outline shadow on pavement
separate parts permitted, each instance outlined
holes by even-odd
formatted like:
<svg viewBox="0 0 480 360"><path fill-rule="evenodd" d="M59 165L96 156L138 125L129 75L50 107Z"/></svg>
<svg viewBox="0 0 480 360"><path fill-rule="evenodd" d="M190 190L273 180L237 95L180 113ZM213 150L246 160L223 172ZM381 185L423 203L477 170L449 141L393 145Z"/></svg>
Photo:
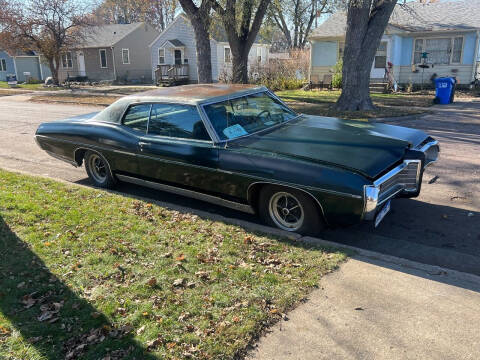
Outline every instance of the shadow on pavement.
<svg viewBox="0 0 480 360"><path fill-rule="evenodd" d="M65 282L50 272L45 264L29 247L22 239L18 237L0 217L0 311L11 324L13 329L4 328L0 333L0 345L3 335L18 331L44 359L54 360L63 359L76 359L83 356L98 359L108 358L112 360L134 357L151 360L157 359L146 352L142 345L134 340L129 327L113 328L108 319L87 301L71 290Z"/></svg>

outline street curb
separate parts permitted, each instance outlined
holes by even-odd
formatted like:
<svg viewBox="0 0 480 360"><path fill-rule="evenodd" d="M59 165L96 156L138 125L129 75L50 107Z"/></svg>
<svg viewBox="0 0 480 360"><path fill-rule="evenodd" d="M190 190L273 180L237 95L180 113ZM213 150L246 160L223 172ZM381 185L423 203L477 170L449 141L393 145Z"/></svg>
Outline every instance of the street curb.
<svg viewBox="0 0 480 360"><path fill-rule="evenodd" d="M355 247L353 246L341 244L326 240L306 236L298 240L321 246L331 247L353 251L357 254L350 257L359 259L363 258L367 258L372 260L376 260L396 265L402 267L425 272L429 275L435 276L446 277L453 279L460 278L480 285L480 276L455 270L435 265L425 264L406 259L380 253L373 251Z"/></svg>
<svg viewBox="0 0 480 360"><path fill-rule="evenodd" d="M34 174L24 171L7 168L2 169L17 173L57 181L69 185L109 192L114 194L137 199L176 211L187 212L209 220L223 222L227 224L239 226L249 231L280 237L290 240L318 246L336 249L355 253L349 257L359 260L363 258L380 261L391 264L410 269L424 272L431 276L437 276L436 281L441 278L456 279L462 279L476 284L480 284L480 276L451 269L435 265L425 264L406 259L384 254L377 252L308 236L303 236L299 234L278 229L244 220L227 217L209 212L190 208L141 196L126 194L119 191L102 189L75 183L65 180L47 176Z"/></svg>

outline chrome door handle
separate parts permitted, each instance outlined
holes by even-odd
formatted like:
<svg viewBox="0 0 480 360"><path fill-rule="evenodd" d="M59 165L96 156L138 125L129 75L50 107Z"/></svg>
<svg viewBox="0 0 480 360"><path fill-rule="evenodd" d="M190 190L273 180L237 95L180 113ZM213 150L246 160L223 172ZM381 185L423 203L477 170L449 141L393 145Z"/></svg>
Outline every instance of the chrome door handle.
<svg viewBox="0 0 480 360"><path fill-rule="evenodd" d="M143 151L143 147L150 144L151 143L143 142L139 142L140 151Z"/></svg>

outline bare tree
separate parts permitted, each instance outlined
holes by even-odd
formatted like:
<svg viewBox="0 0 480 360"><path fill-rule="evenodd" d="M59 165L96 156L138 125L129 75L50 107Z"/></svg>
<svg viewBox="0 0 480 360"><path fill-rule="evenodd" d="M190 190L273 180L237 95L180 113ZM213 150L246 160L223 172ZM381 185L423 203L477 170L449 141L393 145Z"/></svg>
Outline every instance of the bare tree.
<svg viewBox="0 0 480 360"><path fill-rule="evenodd" d="M178 7L178 0L104 0L101 4L95 11L95 15L100 22L109 24L112 23L122 23L145 22L149 23L162 31L174 19L175 13Z"/></svg>
<svg viewBox="0 0 480 360"><path fill-rule="evenodd" d="M370 110L374 108L369 91L370 72L373 60L378 47L391 15L398 0L350 0L348 4L347 19L347 29L346 33L342 75L342 92L336 104L337 109L342 110Z"/></svg>
<svg viewBox="0 0 480 360"><path fill-rule="evenodd" d="M215 11L220 15L226 32L232 55L232 79L234 83L248 83L248 55L258 33L271 0L259 0L258 7L253 0L242 0L240 4L235 0L226 0L225 8L215 0L214 7ZM237 10L241 10L241 17L237 18ZM253 14L255 6L257 11Z"/></svg>
<svg viewBox="0 0 480 360"><path fill-rule="evenodd" d="M194 29L196 44L198 80L201 83L212 83L211 49L210 44L210 25L211 19L210 14L214 0L202 0L200 5L198 6L191 0L179 0L183 9L189 18Z"/></svg>
<svg viewBox="0 0 480 360"><path fill-rule="evenodd" d="M315 18L323 14L331 12L334 1L330 0L273 0L269 10L269 15L284 35L289 48L304 48L307 42L308 36L310 35Z"/></svg>
<svg viewBox="0 0 480 360"><path fill-rule="evenodd" d="M4 1L0 5L0 46L15 52L20 49L34 50L40 53L46 60L50 69L54 83L58 85L58 73L62 53L72 48L81 41L84 27L88 26L91 22L87 15L87 7L74 0L42 0Z"/></svg>

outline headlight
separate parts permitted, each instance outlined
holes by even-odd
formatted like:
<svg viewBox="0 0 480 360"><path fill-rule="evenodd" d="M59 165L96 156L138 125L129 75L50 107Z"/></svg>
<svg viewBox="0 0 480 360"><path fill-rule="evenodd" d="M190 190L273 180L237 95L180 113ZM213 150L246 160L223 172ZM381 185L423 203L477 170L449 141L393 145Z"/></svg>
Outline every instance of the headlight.
<svg viewBox="0 0 480 360"><path fill-rule="evenodd" d="M377 187L373 185L368 185L364 187L364 214L363 218L366 220L372 220L374 219L379 196L380 189Z"/></svg>

